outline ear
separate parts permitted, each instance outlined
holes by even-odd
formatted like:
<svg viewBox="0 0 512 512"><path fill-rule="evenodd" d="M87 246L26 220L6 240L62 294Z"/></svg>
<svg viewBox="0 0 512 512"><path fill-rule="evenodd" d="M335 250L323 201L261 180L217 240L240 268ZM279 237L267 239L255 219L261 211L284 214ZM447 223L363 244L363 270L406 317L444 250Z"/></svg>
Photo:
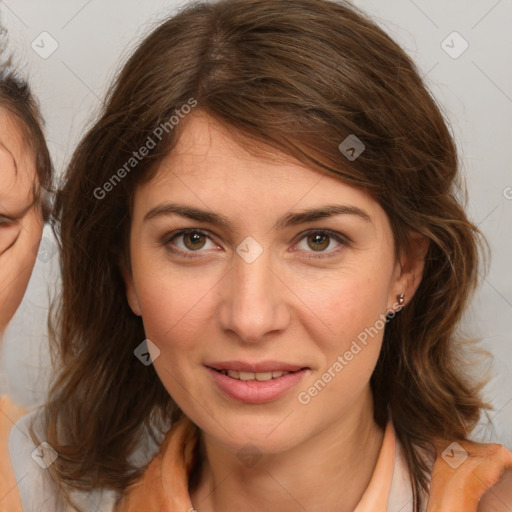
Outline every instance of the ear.
<svg viewBox="0 0 512 512"><path fill-rule="evenodd" d="M138 316L142 316L142 314L137 294L136 293L133 277L130 264L124 261L122 261L120 265L120 269L125 286L126 297L129 305L133 313Z"/></svg>
<svg viewBox="0 0 512 512"><path fill-rule="evenodd" d="M422 235L416 232L411 232L408 234L409 246L401 249L397 266L396 278L393 284L391 301L394 303L398 295L404 293L404 305L410 302L421 282L423 275L425 257L429 247L429 240Z"/></svg>

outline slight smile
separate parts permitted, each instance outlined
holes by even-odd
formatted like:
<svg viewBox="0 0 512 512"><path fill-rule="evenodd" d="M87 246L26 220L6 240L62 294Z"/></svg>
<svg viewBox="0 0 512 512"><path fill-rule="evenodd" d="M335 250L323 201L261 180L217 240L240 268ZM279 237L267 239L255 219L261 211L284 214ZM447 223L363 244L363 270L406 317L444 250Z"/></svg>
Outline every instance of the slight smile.
<svg viewBox="0 0 512 512"><path fill-rule="evenodd" d="M211 362L205 365L218 387L224 394L233 399L247 403L263 403L278 399L298 384L310 369L304 366L274 361L267 361L259 363L251 363L240 361Z"/></svg>

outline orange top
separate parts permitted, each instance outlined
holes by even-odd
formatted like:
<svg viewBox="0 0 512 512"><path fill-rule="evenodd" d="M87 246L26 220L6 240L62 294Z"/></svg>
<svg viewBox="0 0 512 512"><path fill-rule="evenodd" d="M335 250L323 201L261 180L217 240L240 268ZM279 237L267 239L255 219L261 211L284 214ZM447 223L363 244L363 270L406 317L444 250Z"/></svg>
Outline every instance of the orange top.
<svg viewBox="0 0 512 512"><path fill-rule="evenodd" d="M182 417L167 435L162 444L160 452L156 455L148 466L141 480L130 487L115 509L115 512L135 512L190 511L194 510L188 492L189 475L194 463L194 451L197 440L196 427L187 417ZM395 468L395 435L391 420L386 427L380 452L370 483L362 497L354 512L386 512ZM398 489L398 494L404 494L408 489Z"/></svg>
<svg viewBox="0 0 512 512"><path fill-rule="evenodd" d="M465 441L458 444L468 456L458 467L449 457L458 458L460 454L449 451L443 458L442 454L452 443L439 441L438 448L439 454L434 463L427 512L512 512L512 453L502 446L494 444L482 444ZM189 476L194 463L194 452L197 439L197 427L186 417L182 417L167 434L158 453L149 464L140 480L129 487L115 508L115 512L157 512L194 511L188 490ZM405 461L390 420L387 425L378 459L369 484L354 512L403 512L412 510L412 492Z"/></svg>
<svg viewBox="0 0 512 512"><path fill-rule="evenodd" d="M512 453L499 444L483 444L464 441L457 443L438 441L436 445L438 455L433 465L427 512L512 512ZM195 447L198 440L198 428L185 416L174 424L161 443L159 451L147 466L140 480L127 489L118 503L114 506L115 498L104 510L119 512L185 512L193 510L188 490L189 477L194 464ZM376 465L369 484L354 512L412 512L412 494L409 474L400 443L396 439L392 421L388 421ZM21 434L19 429L13 429L13 423L25 412L3 396L0 400L0 512L22 512L21 503L8 453L8 437L11 430L22 441L24 450L30 451L35 447L23 445L32 443L30 438ZM29 493L51 492L51 481L45 482L39 490L35 482L24 482ZM49 478L47 471L42 471L44 478ZM13 456L21 445L16 445ZM22 429L23 419L19 424Z"/></svg>
<svg viewBox="0 0 512 512"><path fill-rule="evenodd" d="M370 482L354 512L365 512L369 511L376 512L387 512L389 497L393 480L393 475L395 468L395 464L402 462L396 459L396 443L394 429L391 421L388 421L385 431L382 444L374 471L371 478Z"/></svg>

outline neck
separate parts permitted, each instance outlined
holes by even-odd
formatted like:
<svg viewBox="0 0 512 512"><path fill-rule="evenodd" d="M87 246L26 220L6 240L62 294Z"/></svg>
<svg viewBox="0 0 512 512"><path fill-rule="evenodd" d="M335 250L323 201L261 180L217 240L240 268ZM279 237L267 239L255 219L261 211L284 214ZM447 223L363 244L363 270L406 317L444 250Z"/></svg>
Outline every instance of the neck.
<svg viewBox="0 0 512 512"><path fill-rule="evenodd" d="M376 464L383 437L383 430L378 427L373 418L373 401L369 386L352 409L338 421L292 449L276 454L266 454L252 467L245 466L234 453L203 434L201 438L201 450L203 459L197 486L190 493L194 508L201 512L233 512L241 510L249 512L259 512L263 510L271 512L296 512L301 509L310 512L351 512L356 507L369 483Z"/></svg>

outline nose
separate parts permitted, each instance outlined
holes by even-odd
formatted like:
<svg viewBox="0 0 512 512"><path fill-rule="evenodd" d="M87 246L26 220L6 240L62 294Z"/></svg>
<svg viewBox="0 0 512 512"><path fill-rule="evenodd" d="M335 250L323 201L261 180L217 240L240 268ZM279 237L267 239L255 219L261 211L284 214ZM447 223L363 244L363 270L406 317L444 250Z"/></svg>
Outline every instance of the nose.
<svg viewBox="0 0 512 512"><path fill-rule="evenodd" d="M220 325L224 331L234 333L244 342L251 343L262 341L266 335L283 331L289 323L290 317L288 306L286 302L286 295L290 293L286 286L278 276L278 271L271 268L271 255L264 251L255 261L249 263L235 253L232 271L224 278L221 291L222 297L219 314Z"/></svg>

